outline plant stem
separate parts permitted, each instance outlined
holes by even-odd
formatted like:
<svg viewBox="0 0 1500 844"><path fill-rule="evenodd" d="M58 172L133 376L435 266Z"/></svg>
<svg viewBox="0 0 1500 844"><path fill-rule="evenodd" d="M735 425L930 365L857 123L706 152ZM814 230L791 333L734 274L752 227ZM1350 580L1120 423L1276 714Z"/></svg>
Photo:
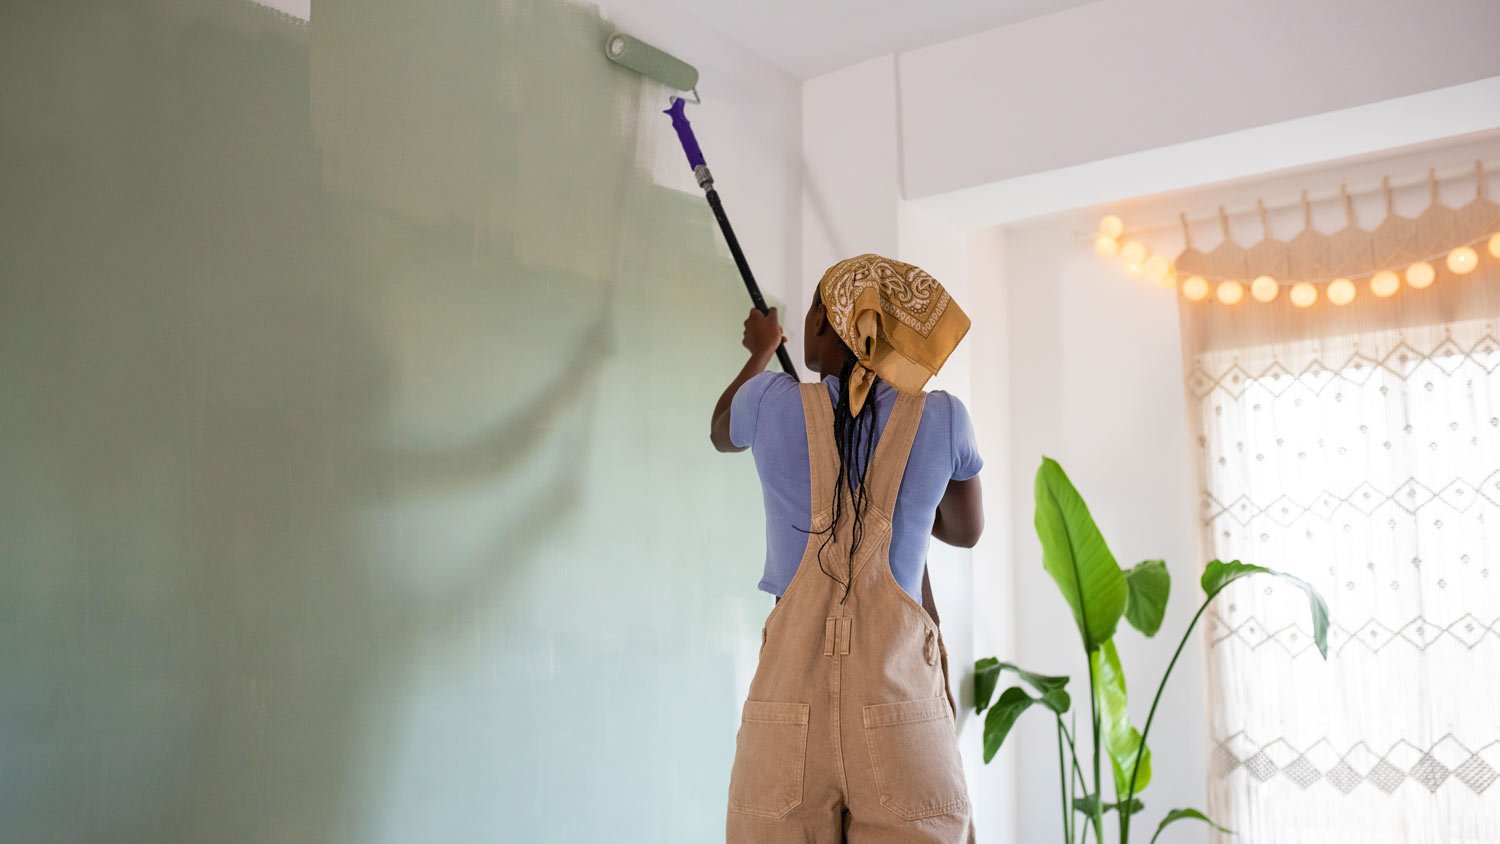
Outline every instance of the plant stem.
<svg viewBox="0 0 1500 844"><path fill-rule="evenodd" d="M1073 736L1076 731L1076 711L1075 709L1073 721L1074 730L1063 730L1068 742L1072 764L1072 782L1070 786L1075 794L1079 786L1087 793L1087 783L1077 757L1075 740ZM1087 841L1089 826L1085 824L1081 837L1083 841ZM1074 824L1075 833L1077 828L1075 819Z"/></svg>
<svg viewBox="0 0 1500 844"><path fill-rule="evenodd" d="M1188 640L1205 610L1222 589L1222 587L1206 598L1191 620L1166 669L1155 695L1141 734L1140 744L1135 763L1132 769L1124 802L1120 809L1123 818L1120 844L1128 844L1128 815L1135 793L1135 787L1140 766L1145 754L1146 741L1165 687Z"/></svg>
<svg viewBox="0 0 1500 844"><path fill-rule="evenodd" d="M1063 732L1069 746L1070 754L1072 758L1072 770L1079 784L1087 787L1087 782L1076 755L1076 746L1073 734L1069 731L1067 727L1063 727Z"/></svg>
<svg viewBox="0 0 1500 844"><path fill-rule="evenodd" d="M1056 713L1057 739L1059 763L1060 794L1063 817L1063 830L1065 844L1071 844L1072 840L1071 825L1071 808L1067 784L1068 771L1063 754L1063 733L1061 715Z"/></svg>
<svg viewBox="0 0 1500 844"><path fill-rule="evenodd" d="M1095 796L1094 809L1091 817L1096 839L1102 844L1104 840L1102 830L1103 814L1102 799L1101 758L1100 752L1101 746L1100 717L1097 698L1096 675L1094 668L1094 660L1089 660L1091 714L1093 747L1093 779ZM1086 657L1092 655L1086 652Z"/></svg>
<svg viewBox="0 0 1500 844"><path fill-rule="evenodd" d="M1076 792L1078 786L1083 786L1083 790L1087 793L1087 781L1077 757L1076 746L1072 730L1062 724L1059 716L1059 726L1062 732L1062 736L1067 742L1071 764L1070 795ZM1077 833L1076 822L1072 822L1072 810L1070 805L1070 842ZM1089 827L1083 826L1083 839L1086 840ZM1074 726L1076 729L1076 712L1074 712Z"/></svg>

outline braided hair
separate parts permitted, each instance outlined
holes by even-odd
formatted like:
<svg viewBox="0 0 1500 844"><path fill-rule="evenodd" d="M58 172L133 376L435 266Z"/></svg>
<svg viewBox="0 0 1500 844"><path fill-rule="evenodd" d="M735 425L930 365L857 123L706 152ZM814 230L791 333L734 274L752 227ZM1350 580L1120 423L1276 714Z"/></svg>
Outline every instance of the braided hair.
<svg viewBox="0 0 1500 844"><path fill-rule="evenodd" d="M868 503L867 488L862 479L869 469L874 446L877 411L876 389L878 378L872 381L866 400L857 415L850 414L850 383L856 359L852 353L847 355L839 374L839 387L834 416L833 431L839 463L839 470L834 492L831 522L822 532L827 534L819 551L819 564L821 569L823 552L834 539L841 520L846 516L852 519L849 554L851 558L858 547L863 533L863 515ZM852 513L845 514L843 488L849 488ZM859 477L854 476L857 464ZM826 568L822 570L832 578Z"/></svg>

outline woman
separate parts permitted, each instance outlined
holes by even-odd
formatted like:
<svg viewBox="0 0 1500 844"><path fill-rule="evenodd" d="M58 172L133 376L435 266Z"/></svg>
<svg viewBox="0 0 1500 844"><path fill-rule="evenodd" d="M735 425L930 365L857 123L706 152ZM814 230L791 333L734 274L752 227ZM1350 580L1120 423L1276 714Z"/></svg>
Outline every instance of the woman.
<svg viewBox="0 0 1500 844"><path fill-rule="evenodd" d="M710 436L719 451L753 449L767 511L767 558L760 588L779 597L764 624L760 660L743 709L729 791L728 842L853 842L857 844L958 844L974 837L954 727L954 712L935 615L921 605L928 536L970 548L982 532L978 457L966 410L952 395L921 392L969 328L969 319L936 280L916 267L868 253L839 262L825 272L805 319L805 365L825 376L820 384L799 384L786 373L763 371L784 339L774 313L750 312L743 336L751 358L717 401Z"/></svg>

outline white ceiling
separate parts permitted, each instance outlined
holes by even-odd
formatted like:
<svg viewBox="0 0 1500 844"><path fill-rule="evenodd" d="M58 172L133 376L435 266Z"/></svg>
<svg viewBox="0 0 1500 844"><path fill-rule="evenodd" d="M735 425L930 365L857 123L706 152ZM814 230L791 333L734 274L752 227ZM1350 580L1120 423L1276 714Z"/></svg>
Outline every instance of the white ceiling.
<svg viewBox="0 0 1500 844"><path fill-rule="evenodd" d="M1081 5L1094 0L674 0L679 7L800 79L809 78L877 56L909 50Z"/></svg>

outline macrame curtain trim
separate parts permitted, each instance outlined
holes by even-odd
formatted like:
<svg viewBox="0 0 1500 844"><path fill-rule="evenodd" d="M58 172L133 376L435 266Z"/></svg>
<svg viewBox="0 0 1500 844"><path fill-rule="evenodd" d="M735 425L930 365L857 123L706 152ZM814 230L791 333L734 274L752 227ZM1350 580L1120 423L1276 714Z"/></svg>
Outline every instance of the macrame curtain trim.
<svg viewBox="0 0 1500 844"><path fill-rule="evenodd" d="M1331 620L1328 632L1329 656L1339 655L1356 645L1376 655L1389 646L1410 647L1422 650L1435 646L1463 647L1472 650L1492 639L1500 641L1500 614L1487 623L1470 613L1446 623L1438 622L1419 615L1392 628L1373 618L1351 628ZM1296 658L1317 653L1310 628L1300 623L1265 623L1259 616L1251 615L1236 621L1214 613L1208 620L1208 634L1211 645L1217 647L1227 645L1244 646L1255 652L1264 646L1288 657Z"/></svg>
<svg viewBox="0 0 1500 844"><path fill-rule="evenodd" d="M1396 741L1381 751L1360 740L1339 751L1330 741L1321 738L1300 748L1282 737L1260 742L1240 731L1217 743L1211 754L1210 774L1222 779L1242 769L1261 784L1279 775L1305 790L1321 782L1346 795L1364 783L1390 795L1410 779L1434 794L1445 784L1461 784L1477 794L1484 794L1500 777L1500 740L1490 741L1472 749L1450 733L1433 742Z"/></svg>
<svg viewBox="0 0 1500 844"><path fill-rule="evenodd" d="M1215 248L1205 253L1194 245L1184 220L1185 247L1173 262L1180 279L1196 274L1210 280L1248 280L1266 274L1285 286L1300 281L1320 283L1339 278L1360 279L1385 270L1400 270L1418 261L1436 261L1458 246L1482 243L1500 227L1500 206L1487 197L1482 166L1476 162L1476 194L1472 201L1455 209L1438 200L1435 174L1430 173L1431 195L1429 207L1414 219L1394 214L1387 186L1387 216L1374 230L1358 226L1348 189L1340 190L1346 212L1347 227L1328 234L1314 227L1305 191L1303 195L1304 229L1285 242L1272 236L1264 205L1259 206L1263 232L1262 239L1247 248L1233 239L1227 214L1220 208L1222 239Z"/></svg>

